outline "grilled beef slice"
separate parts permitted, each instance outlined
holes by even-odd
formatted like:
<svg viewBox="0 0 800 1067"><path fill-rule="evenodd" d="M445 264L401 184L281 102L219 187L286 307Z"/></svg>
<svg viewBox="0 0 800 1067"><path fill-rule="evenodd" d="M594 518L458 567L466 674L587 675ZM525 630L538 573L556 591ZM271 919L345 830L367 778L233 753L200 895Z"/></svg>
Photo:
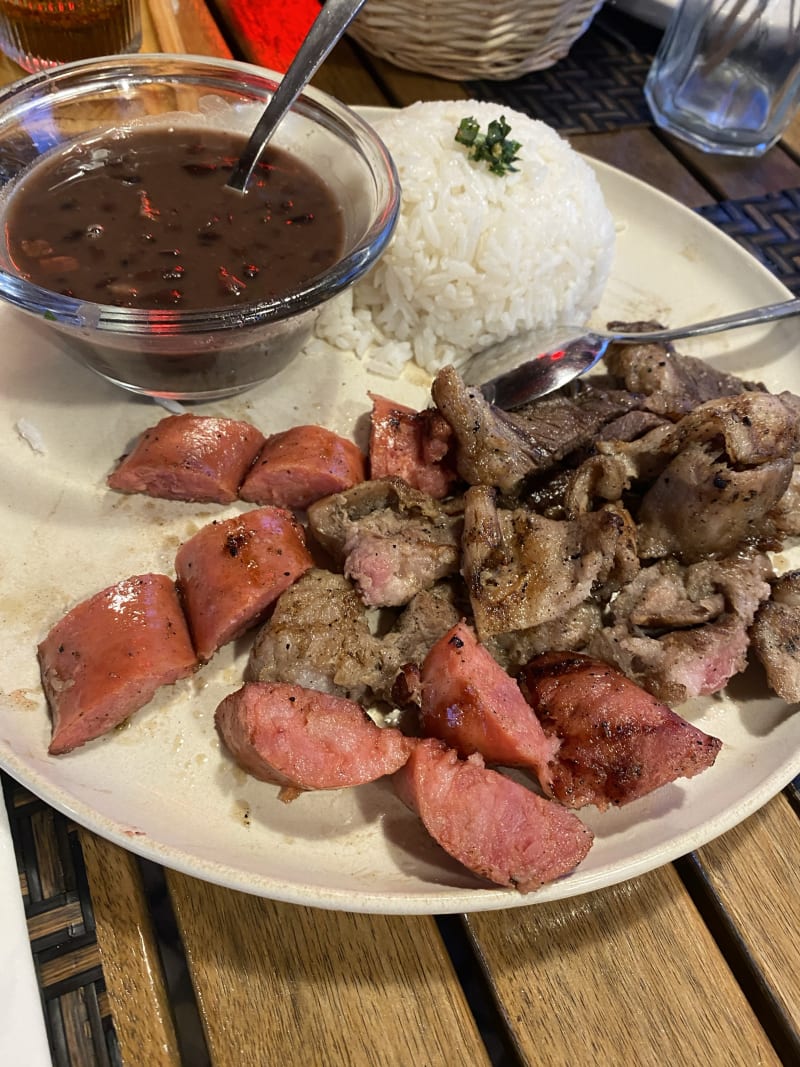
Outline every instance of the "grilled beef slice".
<svg viewBox="0 0 800 1067"><path fill-rule="evenodd" d="M484 487L473 487L466 493L462 566L479 635L482 641L494 635L537 626L560 617L594 595L608 595L632 579L639 566L633 525L627 512L618 505L610 505L572 520L560 521L548 519L522 508L512 510L497 508L494 491Z"/></svg>
<svg viewBox="0 0 800 1067"><path fill-rule="evenodd" d="M645 343L641 344L611 344L604 360L607 371L620 381L625 388L643 397L642 406L648 410L674 420L690 412L700 404L710 400L764 388L758 384L746 382L732 374L716 370L708 361L676 353L671 344ZM608 329L626 331L644 331L660 328L658 323L650 322L627 323L611 322Z"/></svg>
<svg viewBox="0 0 800 1067"><path fill-rule="evenodd" d="M532 474L549 470L572 452L589 444L606 424L638 406L638 398L626 392L583 385L574 397L561 392L536 401L510 412L505 412L489 404L478 388L467 387L453 367L449 366L441 370L434 381L432 391L434 402L454 431L456 439L456 463L459 475L472 485L484 485L494 487L509 495L516 493L524 479Z"/></svg>
<svg viewBox="0 0 800 1067"><path fill-rule="evenodd" d="M248 681L281 682L294 684L355 700L362 700L379 681L383 667L380 640L371 634L366 610L348 578L329 571L316 568L310 570L281 595L269 620L258 633L251 650L245 676Z"/></svg>
<svg viewBox="0 0 800 1067"><path fill-rule="evenodd" d="M753 647L766 672L769 685L777 695L789 703L800 703L800 570L794 570L781 576L773 583L770 598L760 607L751 630Z"/></svg>
<svg viewBox="0 0 800 1067"><path fill-rule="evenodd" d="M630 585L622 590L609 607L611 622L591 639L588 650L592 656L615 665L659 700L674 706L698 695L707 695L721 690L733 675L745 669L749 642L748 632L760 604L769 597L772 566L767 556L758 553L750 557L738 556L719 561L709 560L685 567L670 559L642 569Z"/></svg>
<svg viewBox="0 0 800 1067"><path fill-rule="evenodd" d="M348 491L328 497L312 505L308 512L309 527L316 540L342 565L345 575L353 581L364 603L370 606L400 606L407 603L417 592L458 571L462 520L458 503L443 504L424 493L412 488L399 478L386 478L362 483Z"/></svg>
<svg viewBox="0 0 800 1067"><path fill-rule="evenodd" d="M640 555L645 559L674 555L687 564L710 557L722 558L747 545L759 545L769 529L764 520L789 487L799 435L797 416L781 397L765 393L745 393L708 402L679 421L663 448L676 454L645 494L638 514Z"/></svg>

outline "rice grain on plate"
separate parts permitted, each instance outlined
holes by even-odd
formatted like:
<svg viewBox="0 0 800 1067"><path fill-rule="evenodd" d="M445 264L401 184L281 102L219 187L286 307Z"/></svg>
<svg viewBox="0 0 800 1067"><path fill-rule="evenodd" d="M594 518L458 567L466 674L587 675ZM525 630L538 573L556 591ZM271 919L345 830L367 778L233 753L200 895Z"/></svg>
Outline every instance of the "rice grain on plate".
<svg viewBox="0 0 800 1067"><path fill-rule="evenodd" d="M479 101L421 102L374 122L396 162L402 186L402 212L392 244L371 273L322 312L314 333L319 340L356 353L374 372L396 377L411 358L431 373L521 329L565 323L583 325L599 300L610 272L614 243L614 225L592 168L550 127L511 109ZM503 114L511 127L510 137L521 143L516 171L499 176L469 158L469 150L454 140L461 119L472 115L483 129Z"/></svg>

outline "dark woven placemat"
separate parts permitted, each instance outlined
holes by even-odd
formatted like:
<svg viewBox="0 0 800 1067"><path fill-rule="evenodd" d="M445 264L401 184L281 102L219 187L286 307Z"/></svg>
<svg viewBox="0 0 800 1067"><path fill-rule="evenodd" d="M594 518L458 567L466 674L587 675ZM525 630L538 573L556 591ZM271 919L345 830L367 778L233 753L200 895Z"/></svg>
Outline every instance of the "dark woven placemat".
<svg viewBox="0 0 800 1067"><path fill-rule="evenodd" d="M41 994L50 1049L55 1067L112 1067L122 1065L105 988L83 858L75 824L2 774L2 785L16 856L34 962Z"/></svg>
<svg viewBox="0 0 800 1067"><path fill-rule="evenodd" d="M466 88L474 98L505 105L548 123L564 135L614 130L627 127L649 125L652 121L643 93L643 86L661 33L635 19L610 11L601 10L584 35L577 40L566 57L550 68L509 81L476 80L467 83Z"/></svg>
<svg viewBox="0 0 800 1067"><path fill-rule="evenodd" d="M744 200L731 200L700 208L698 212L738 242L775 274L794 294L800 295L800 189L790 189L782 192Z"/></svg>

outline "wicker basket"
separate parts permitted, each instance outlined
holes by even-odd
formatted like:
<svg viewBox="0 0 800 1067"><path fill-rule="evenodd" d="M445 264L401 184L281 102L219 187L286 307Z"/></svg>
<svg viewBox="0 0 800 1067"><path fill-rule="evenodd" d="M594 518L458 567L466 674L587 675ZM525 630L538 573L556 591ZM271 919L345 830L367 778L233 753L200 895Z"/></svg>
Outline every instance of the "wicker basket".
<svg viewBox="0 0 800 1067"><path fill-rule="evenodd" d="M572 44L588 27L603 0L567 0L561 3L542 0L426 0L369 0L350 28L350 35L369 52L404 68L456 80L480 78L506 80L550 66L567 54Z"/></svg>

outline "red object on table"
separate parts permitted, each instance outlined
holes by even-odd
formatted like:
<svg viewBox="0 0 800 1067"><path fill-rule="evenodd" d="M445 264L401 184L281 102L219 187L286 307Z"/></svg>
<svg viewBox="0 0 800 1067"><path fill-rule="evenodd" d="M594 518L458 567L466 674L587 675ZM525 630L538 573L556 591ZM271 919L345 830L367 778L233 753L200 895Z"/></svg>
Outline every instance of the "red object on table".
<svg viewBox="0 0 800 1067"><path fill-rule="evenodd" d="M284 73L320 10L320 0L240 0L223 0L217 5L225 11L227 24L235 35L248 60L272 69L280 73Z"/></svg>

